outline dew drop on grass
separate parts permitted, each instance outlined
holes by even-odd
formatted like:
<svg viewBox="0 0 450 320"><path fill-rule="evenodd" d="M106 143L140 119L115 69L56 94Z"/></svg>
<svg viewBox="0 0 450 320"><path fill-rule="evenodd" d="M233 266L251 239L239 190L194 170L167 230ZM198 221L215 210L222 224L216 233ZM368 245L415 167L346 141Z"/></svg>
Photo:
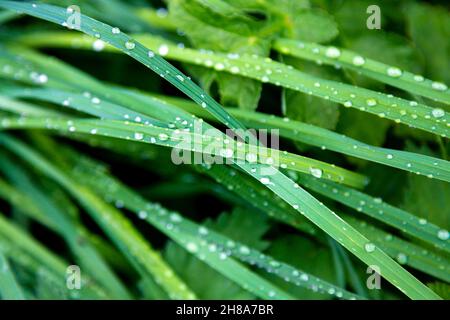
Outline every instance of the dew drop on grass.
<svg viewBox="0 0 450 320"><path fill-rule="evenodd" d="M150 50L149 52L148 50L148 56L149 58L153 58L155 55L155 53L154 52Z"/></svg>
<svg viewBox="0 0 450 320"><path fill-rule="evenodd" d="M376 106L377 104L377 100L372 98L370 98L366 100L366 104L369 106Z"/></svg>
<svg viewBox="0 0 450 320"><path fill-rule="evenodd" d="M228 148L226 149L221 149L220 152L220 156L225 157L223 158L228 158L232 157L234 152L233 151L233 150Z"/></svg>
<svg viewBox="0 0 450 320"><path fill-rule="evenodd" d="M143 134L141 133L136 132L135 134L134 132L134 138L137 140L142 140L143 138Z"/></svg>
<svg viewBox="0 0 450 320"><path fill-rule="evenodd" d="M446 91L448 89L446 84L439 82L434 82L432 83L432 87L434 90L441 91Z"/></svg>
<svg viewBox="0 0 450 320"><path fill-rule="evenodd" d="M100 104L101 100L97 97L93 97L91 100L92 103L95 104Z"/></svg>
<svg viewBox="0 0 450 320"><path fill-rule="evenodd" d="M239 252L242 254L246 255L250 254L250 250L249 248L245 246L241 246L239 249Z"/></svg>
<svg viewBox="0 0 450 320"><path fill-rule="evenodd" d="M300 277L301 280L304 281L308 281L309 280L309 276L306 274L302 274Z"/></svg>
<svg viewBox="0 0 450 320"><path fill-rule="evenodd" d="M235 66L231 67L230 72L231 70L231 73L235 74L239 73L240 69L238 68L240 67Z"/></svg>
<svg viewBox="0 0 450 320"><path fill-rule="evenodd" d="M246 153L246 160L251 163L253 163L257 161L257 155L252 153L248 153L247 155Z"/></svg>
<svg viewBox="0 0 450 320"><path fill-rule="evenodd" d="M125 44L126 49L131 50L133 50L135 47L135 43L131 41L127 41Z"/></svg>
<svg viewBox="0 0 450 320"><path fill-rule="evenodd" d="M375 248L376 248L374 244L372 243L366 243L364 247L365 251L369 253L373 252L374 250L375 252Z"/></svg>
<svg viewBox="0 0 450 320"><path fill-rule="evenodd" d="M445 115L445 111L443 109L439 108L433 108L431 112L433 117L438 118L440 118L444 116Z"/></svg>
<svg viewBox="0 0 450 320"><path fill-rule="evenodd" d="M186 246L187 250L192 253L196 253L198 250L198 248L196 244L192 242L189 242Z"/></svg>
<svg viewBox="0 0 450 320"><path fill-rule="evenodd" d="M168 138L169 138L167 134L161 133L158 135L158 138L162 141L168 140Z"/></svg>
<svg viewBox="0 0 450 320"><path fill-rule="evenodd" d="M400 77L402 75L402 71L398 68L394 67L389 67L387 70L387 72L388 76L393 77Z"/></svg>
<svg viewBox="0 0 450 320"><path fill-rule="evenodd" d="M118 27L114 27L113 29L112 27L112 33L115 34L120 34L121 31L120 30Z"/></svg>
<svg viewBox="0 0 450 320"><path fill-rule="evenodd" d="M260 182L265 185L273 184L270 179L266 177L262 177L261 179L260 177Z"/></svg>
<svg viewBox="0 0 450 320"><path fill-rule="evenodd" d="M407 254L406 256L404 253L398 253L397 258L396 256L397 261L401 264L406 264L408 260Z"/></svg>
<svg viewBox="0 0 450 320"><path fill-rule="evenodd" d="M323 173L323 171L321 169L317 168L310 168L310 171L311 175L312 175L317 178L321 178Z"/></svg>
<svg viewBox="0 0 450 320"><path fill-rule="evenodd" d="M419 224L422 225L426 225L427 224L427 220L422 218L420 219L419 220Z"/></svg>
<svg viewBox="0 0 450 320"><path fill-rule="evenodd" d="M224 64L222 63L219 63L215 64L214 68L219 71L224 70L225 68Z"/></svg>
<svg viewBox="0 0 450 320"><path fill-rule="evenodd" d="M332 58L337 58L341 55L341 51L338 48L334 47L330 47L326 50L325 54L327 57Z"/></svg>
<svg viewBox="0 0 450 320"><path fill-rule="evenodd" d="M203 227L199 227L198 232L200 235L207 235L208 233L208 229L202 226Z"/></svg>
<svg viewBox="0 0 450 320"><path fill-rule="evenodd" d="M391 154L387 154L386 157L388 159L393 159L393 155Z"/></svg>
<svg viewBox="0 0 450 320"><path fill-rule="evenodd" d="M163 56L167 55L169 51L169 47L166 44L162 44L158 49L158 53L162 56Z"/></svg>
<svg viewBox="0 0 450 320"><path fill-rule="evenodd" d="M424 81L424 77L420 75L416 75L412 78L417 82L420 82Z"/></svg>
<svg viewBox="0 0 450 320"><path fill-rule="evenodd" d="M442 229L438 231L437 235L440 240L444 240L445 241L449 239L449 232L446 230Z"/></svg>
<svg viewBox="0 0 450 320"><path fill-rule="evenodd" d="M352 63L356 66L361 66L365 64L365 59L361 56L355 56L352 61Z"/></svg>
<svg viewBox="0 0 450 320"><path fill-rule="evenodd" d="M345 101L344 104L344 106L348 108L349 107L351 107L353 105L351 101Z"/></svg>

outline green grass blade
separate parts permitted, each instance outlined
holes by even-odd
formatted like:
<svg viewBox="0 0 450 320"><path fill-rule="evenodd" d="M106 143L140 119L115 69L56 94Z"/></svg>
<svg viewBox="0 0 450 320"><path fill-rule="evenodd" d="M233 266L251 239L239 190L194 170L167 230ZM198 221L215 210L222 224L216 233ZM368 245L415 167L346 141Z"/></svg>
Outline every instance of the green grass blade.
<svg viewBox="0 0 450 320"><path fill-rule="evenodd" d="M219 53L206 53L201 51L185 48L180 48L166 40L148 35L137 35L133 38L157 52L163 47L164 56L168 58L250 78L319 97L344 105L344 107L353 108L401 123L445 137L449 137L450 115L442 109L430 107L426 105L378 92L334 81L327 80L306 74L287 65L269 59L256 56L242 55L237 57ZM34 34L23 39L21 43L37 46L59 46L66 47L78 38L80 46L91 49L93 41L79 36L66 33L57 33L53 33L38 36ZM223 123L229 116L219 118ZM207 110L216 109L217 105L213 105ZM113 50L113 48L106 46L104 50Z"/></svg>
<svg viewBox="0 0 450 320"><path fill-rule="evenodd" d="M175 232L172 239L176 238L175 231L180 231L209 242L209 249L215 252L217 250L222 258L225 257L225 251L244 262L249 262L260 268L263 268L267 270L276 269L275 275L288 280L296 285L312 289L316 288L319 291L329 295L331 292L339 298L348 299L354 299L358 297L341 288L337 287L318 278L264 255L260 252L224 236L219 233L201 226L175 212L169 211L147 201L123 185L115 179L107 175L102 171L94 169L93 164L84 161L80 161L77 169L73 174L92 187L97 186L96 190L105 197L122 201L126 207L133 211L142 219L147 221L165 233L168 225L176 225L176 228L169 228Z"/></svg>
<svg viewBox="0 0 450 320"><path fill-rule="evenodd" d="M427 79L420 75L415 74L362 56L354 52L340 48L324 46L314 43L303 42L287 39L276 39L273 44L273 48L281 53L303 59L314 61L320 61L325 64L339 67L343 67L360 73L363 75L398 88L444 103L450 104L450 92L445 84Z"/></svg>
<svg viewBox="0 0 450 320"><path fill-rule="evenodd" d="M281 167L310 174L315 174L328 179L360 188L367 183L365 177L347 170L312 159L285 152L278 152L261 146L255 147L245 144L240 144L234 140L225 145L224 140L216 135L204 135L154 126L148 126L138 123L107 120L81 120L45 118L27 118L23 117L19 119L3 118L0 124L0 129L29 128L49 129L68 132L75 132L112 137L146 143L155 144L187 151L196 151L200 148L206 154L225 158L222 163L230 163L228 154L232 154L241 162L247 161L249 154L256 155L258 163L266 163L276 153ZM227 149L208 147L214 139Z"/></svg>
<svg viewBox="0 0 450 320"><path fill-rule="evenodd" d="M448 231L443 229L412 214L388 204L381 199L370 196L359 191L336 184L318 180L302 174L299 178L299 183L309 189L350 207L373 218L383 222L407 234L416 238L427 242L437 248L445 251L450 252L450 242L449 237L441 239L441 234L448 235Z"/></svg>
<svg viewBox="0 0 450 320"><path fill-rule="evenodd" d="M227 108L227 111L246 125L253 128L275 129L279 129L280 135L285 138L315 146L320 148L334 151L355 157L379 163L410 172L445 181L450 182L450 162L437 158L415 153L372 146L367 144L332 131L305 123L287 118L282 118L257 112L233 108ZM207 112L197 109L196 105L187 100L165 96L156 95L160 98L168 102L200 117L209 120L214 120Z"/></svg>
<svg viewBox="0 0 450 320"><path fill-rule="evenodd" d="M79 26L81 31L93 37L102 37L101 40L114 46L148 67L186 94L193 100L201 106L204 106L226 125L235 128L243 128L243 126L223 110L220 105L180 71L178 70L159 56L150 51L140 43L122 32L113 34L111 26L100 22L85 15L81 14L81 20L84 22ZM19 11L63 26L71 13L64 8L43 4L32 6L32 4L9 1L0 1L0 6L4 8Z"/></svg>

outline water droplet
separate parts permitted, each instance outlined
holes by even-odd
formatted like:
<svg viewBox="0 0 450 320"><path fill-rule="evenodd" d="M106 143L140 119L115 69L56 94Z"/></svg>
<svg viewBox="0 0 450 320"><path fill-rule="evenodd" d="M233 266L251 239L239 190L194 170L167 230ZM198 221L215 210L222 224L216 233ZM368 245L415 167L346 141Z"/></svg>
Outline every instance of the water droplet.
<svg viewBox="0 0 450 320"><path fill-rule="evenodd" d="M158 136L158 138L162 141L164 141L168 139L168 135L163 133L160 133Z"/></svg>
<svg viewBox="0 0 450 320"><path fill-rule="evenodd" d="M120 34L121 31L120 30L118 27L114 27L113 29L112 27L112 33L115 34Z"/></svg>
<svg viewBox="0 0 450 320"><path fill-rule="evenodd" d="M353 105L351 101L345 101L344 104L345 107L351 107Z"/></svg>
<svg viewBox="0 0 450 320"><path fill-rule="evenodd" d="M433 108L431 112L433 117L438 118L440 118L444 116L445 115L445 111L443 109L437 108Z"/></svg>
<svg viewBox="0 0 450 320"><path fill-rule="evenodd" d="M231 67L230 72L231 70L231 73L235 74L239 73L240 69L238 68L240 67L235 66Z"/></svg>
<svg viewBox="0 0 450 320"><path fill-rule="evenodd" d="M365 59L361 56L355 56L352 61L352 63L356 66L361 66L365 64Z"/></svg>
<svg viewBox="0 0 450 320"><path fill-rule="evenodd" d="M341 51L338 48L334 47L330 47L326 50L325 54L327 57L332 58L337 58L341 55Z"/></svg>
<svg viewBox="0 0 450 320"><path fill-rule="evenodd" d="M302 274L300 277L301 280L304 281L308 281L309 280L309 276L306 274Z"/></svg>
<svg viewBox="0 0 450 320"><path fill-rule="evenodd" d="M426 225L427 224L427 220L422 218L420 219L419 220L419 224L422 225Z"/></svg>
<svg viewBox="0 0 450 320"><path fill-rule="evenodd" d="M163 56L167 55L169 51L169 47L166 44L162 44L158 49L158 53L162 56Z"/></svg>
<svg viewBox="0 0 450 320"><path fill-rule="evenodd" d="M144 136L142 135L144 134L140 133L136 132L134 135L134 138L137 140L142 140Z"/></svg>
<svg viewBox="0 0 450 320"><path fill-rule="evenodd" d="M447 230L443 229L439 230L437 235L440 240L444 240L444 241L449 239L449 232Z"/></svg>
<svg viewBox="0 0 450 320"><path fill-rule="evenodd" d="M246 153L246 160L251 163L253 163L257 161L257 155L252 153L248 153L247 155Z"/></svg>
<svg viewBox="0 0 450 320"><path fill-rule="evenodd" d="M232 149L226 148L228 149L221 149L220 151L220 155L225 158L229 158L233 156L233 152L234 153Z"/></svg>
<svg viewBox="0 0 450 320"><path fill-rule="evenodd" d="M369 253L373 252L374 250L375 252L375 248L376 248L374 244L372 243L366 243L364 247L365 251Z"/></svg>
<svg viewBox="0 0 450 320"><path fill-rule="evenodd" d="M387 72L388 76L393 77L400 77L402 75L402 71L398 68L394 67L389 67L387 70Z"/></svg>
<svg viewBox="0 0 450 320"><path fill-rule="evenodd" d="M387 154L386 157L388 159L393 159L393 155L391 154Z"/></svg>
<svg viewBox="0 0 450 320"><path fill-rule="evenodd" d="M215 64L214 68L219 71L224 70L225 67L223 63L218 63L216 64Z"/></svg>
<svg viewBox="0 0 450 320"><path fill-rule="evenodd" d="M98 39L93 42L93 50L98 52L103 50L105 46L105 45L104 41L103 41L99 39Z"/></svg>
<svg viewBox="0 0 450 320"><path fill-rule="evenodd" d="M432 84L432 88L438 91L444 91L448 89L446 84L439 82L433 82Z"/></svg>
<svg viewBox="0 0 450 320"><path fill-rule="evenodd" d="M142 210L138 212L138 217L141 219L146 219L148 217L148 213L146 211Z"/></svg>
<svg viewBox="0 0 450 320"><path fill-rule="evenodd" d="M397 258L396 256L397 261L401 264L406 264L408 260L407 254L406 256L404 253L398 253Z"/></svg>
<svg viewBox="0 0 450 320"><path fill-rule="evenodd" d="M199 227L198 232L200 235L207 235L208 233L208 229L202 226L203 227Z"/></svg>
<svg viewBox="0 0 450 320"><path fill-rule="evenodd" d="M317 178L321 178L323 173L323 171L321 169L317 168L310 168L310 170L309 170L311 174L312 175Z"/></svg>
<svg viewBox="0 0 450 320"><path fill-rule="evenodd" d="M128 40L125 44L126 49L131 50L133 50L135 47L135 43L131 41Z"/></svg>
<svg viewBox="0 0 450 320"><path fill-rule="evenodd" d="M424 77L420 75L416 75L413 77L415 81L420 82L424 81Z"/></svg>
<svg viewBox="0 0 450 320"><path fill-rule="evenodd" d="M154 52L150 50L149 52L148 50L148 56L149 58L153 58L155 55L155 53Z"/></svg>
<svg viewBox="0 0 450 320"><path fill-rule="evenodd" d="M265 185L273 184L272 183L270 179L266 177L262 177L261 179L260 177L260 182Z"/></svg>

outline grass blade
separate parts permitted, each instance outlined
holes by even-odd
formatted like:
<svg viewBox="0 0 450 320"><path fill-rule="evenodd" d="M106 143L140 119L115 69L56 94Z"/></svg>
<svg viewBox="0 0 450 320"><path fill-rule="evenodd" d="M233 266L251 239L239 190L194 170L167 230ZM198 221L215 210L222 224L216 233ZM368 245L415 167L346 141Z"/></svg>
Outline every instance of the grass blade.
<svg viewBox="0 0 450 320"><path fill-rule="evenodd" d="M336 66L340 66L360 73L366 76L390 85L443 103L450 104L450 92L445 84L427 79L422 76L411 73L393 66L388 65L362 56L354 52L340 48L323 46L315 43L302 42L286 39L278 39L273 43L273 48L281 53L312 61L320 61L325 64Z"/></svg>

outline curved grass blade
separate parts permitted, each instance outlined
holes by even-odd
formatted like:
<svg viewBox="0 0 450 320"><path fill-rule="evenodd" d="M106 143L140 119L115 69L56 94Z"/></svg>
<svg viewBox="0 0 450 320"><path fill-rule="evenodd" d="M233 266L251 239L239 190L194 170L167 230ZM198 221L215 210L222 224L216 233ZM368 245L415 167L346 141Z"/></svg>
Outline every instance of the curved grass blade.
<svg viewBox="0 0 450 320"><path fill-rule="evenodd" d="M312 95L341 104L345 107L352 108L371 113L390 120L424 130L448 138L450 131L450 115L445 110L438 108L432 108L426 105L379 92L313 76L306 74L287 65L269 59L256 56L205 52L187 48L181 48L167 40L148 35L135 35L135 39L157 52L162 52L164 56L168 58L246 77ZM79 46L91 49L93 41L79 36L60 32L54 33L39 36L33 35L23 39L23 43L36 46L56 46L69 47L77 38ZM116 50L110 47L106 46L104 50ZM216 105L210 107L216 109ZM224 118L220 116L222 123Z"/></svg>
<svg viewBox="0 0 450 320"><path fill-rule="evenodd" d="M406 91L426 97L443 103L450 104L450 92L446 84L426 79L422 76L411 73L396 67L385 64L362 56L354 52L340 48L325 46L314 43L303 42L287 39L276 39L273 44L273 48L281 53L303 59L314 61L319 61L322 63L338 67L342 67L356 71L366 76Z"/></svg>
<svg viewBox="0 0 450 320"><path fill-rule="evenodd" d="M312 177L304 175L300 175L298 180L300 184L311 190L348 206L371 217L396 228L409 235L421 240L428 242L436 248L450 252L450 241L448 237L448 231L441 228L427 221L386 203L380 198L376 198L353 189L333 183L318 180Z"/></svg>
<svg viewBox="0 0 450 320"><path fill-rule="evenodd" d="M111 120L90 120L82 119L78 120L45 118L27 118L23 117L19 119L5 118L0 122L0 129L26 128L49 129L68 132L74 132L111 137L164 146L192 152L202 150L204 154L208 154L217 157L223 157L225 160L219 160L215 163L231 163L230 158L234 156L239 162L248 161L250 155L255 158L254 162L267 163L276 152L281 167L306 173L319 175L324 178L358 187L364 186L367 180L358 174L312 159L285 152L279 152L260 146L256 147L229 140L228 144L219 134L203 135L189 132L139 124L131 122L122 122ZM219 147L211 148L212 141Z"/></svg>
<svg viewBox="0 0 450 320"><path fill-rule="evenodd" d="M239 172L232 173L231 169L225 166L212 166L212 168L203 171L231 190L238 196L246 200L251 199L251 205L255 206L261 210L267 212L270 216L299 230L307 234L312 235L319 241L325 244L326 239L314 229L310 228L295 215L295 210L291 207L286 207L284 202L277 197L270 196L264 189L258 188L249 177L245 176ZM413 257L405 264L415 268L423 272L441 279L446 279L446 270L448 263L444 258L433 253L419 246L400 239L390 234L370 226L370 230L374 230L372 234L368 229L367 223L350 216L346 215L343 220L351 223L358 231L360 231L389 254L392 258L397 259L400 253ZM394 241L389 241L393 239L399 239Z"/></svg>
<svg viewBox="0 0 450 320"><path fill-rule="evenodd" d="M0 297L4 300L22 300L25 298L22 290L16 280L13 272L7 259L0 248Z"/></svg>
<svg viewBox="0 0 450 320"><path fill-rule="evenodd" d="M93 37L99 38L106 43L110 44L117 48L151 69L187 95L193 100L201 106L204 106L226 125L235 128L244 128L238 121L230 117L213 98L205 94L203 90L181 72L158 55L156 55L141 44L123 32L113 32L113 27L82 14L80 18L82 22L79 27L79 30ZM0 7L7 9L19 11L60 25L67 26L67 20L72 12L63 8L45 4L33 5L29 3L23 3L11 1L0 1Z"/></svg>

